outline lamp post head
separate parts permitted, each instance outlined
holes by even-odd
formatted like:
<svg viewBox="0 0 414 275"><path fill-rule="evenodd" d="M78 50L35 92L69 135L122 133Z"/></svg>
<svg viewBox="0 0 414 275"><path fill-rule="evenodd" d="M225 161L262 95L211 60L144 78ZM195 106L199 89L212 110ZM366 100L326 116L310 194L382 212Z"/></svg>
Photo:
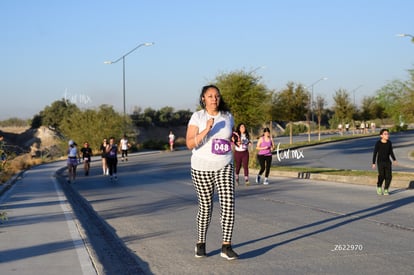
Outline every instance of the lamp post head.
<svg viewBox="0 0 414 275"><path fill-rule="evenodd" d="M155 44L154 42L147 42L142 45L144 46L151 46Z"/></svg>
<svg viewBox="0 0 414 275"><path fill-rule="evenodd" d="M114 62L110 61L104 61L104 64L112 64Z"/></svg>
<svg viewBox="0 0 414 275"><path fill-rule="evenodd" d="M413 37L413 35L402 33L403 34L398 34L395 36L402 37Z"/></svg>
<svg viewBox="0 0 414 275"><path fill-rule="evenodd" d="M402 37L410 37L412 42L414 43L414 35L403 33L402 34L398 34L395 36Z"/></svg>

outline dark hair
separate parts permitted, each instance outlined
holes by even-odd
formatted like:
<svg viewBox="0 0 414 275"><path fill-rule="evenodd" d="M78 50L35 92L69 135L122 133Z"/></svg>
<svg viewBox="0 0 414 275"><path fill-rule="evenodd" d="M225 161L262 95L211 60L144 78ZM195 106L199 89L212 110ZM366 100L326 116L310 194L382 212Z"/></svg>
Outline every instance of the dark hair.
<svg viewBox="0 0 414 275"><path fill-rule="evenodd" d="M239 123L237 126L236 130L239 136L241 135L240 128L243 124L245 127L245 134L247 139L250 139L250 137L245 124L243 123Z"/></svg>
<svg viewBox="0 0 414 275"><path fill-rule="evenodd" d="M203 87L201 93L200 92L199 102L200 106L204 109L205 108L205 104L203 98L208 89L212 88L217 90L221 97L220 97L218 109L220 111L225 111L230 112L230 110L226 103L225 102L218 87L214 85L207 85Z"/></svg>
<svg viewBox="0 0 414 275"><path fill-rule="evenodd" d="M385 132L389 132L389 130L385 128L384 128L380 130L380 135L381 135Z"/></svg>
<svg viewBox="0 0 414 275"><path fill-rule="evenodd" d="M267 127L263 129L263 133L268 132L270 133L270 129Z"/></svg>

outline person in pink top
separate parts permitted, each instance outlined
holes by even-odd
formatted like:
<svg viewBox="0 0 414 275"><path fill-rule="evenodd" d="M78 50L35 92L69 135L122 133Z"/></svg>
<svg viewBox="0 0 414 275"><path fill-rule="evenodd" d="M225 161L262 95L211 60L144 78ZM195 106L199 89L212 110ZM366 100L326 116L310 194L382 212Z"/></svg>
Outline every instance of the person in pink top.
<svg viewBox="0 0 414 275"><path fill-rule="evenodd" d="M258 174L256 178L256 184L260 184L261 177L263 173L264 171L265 173L265 178L263 184L266 184L265 185L269 184L268 179L269 174L272 161L272 150L274 149L274 145L273 140L270 135L270 129L266 127L263 131L263 136L259 138L256 148L259 151L257 157L260 165L260 169Z"/></svg>

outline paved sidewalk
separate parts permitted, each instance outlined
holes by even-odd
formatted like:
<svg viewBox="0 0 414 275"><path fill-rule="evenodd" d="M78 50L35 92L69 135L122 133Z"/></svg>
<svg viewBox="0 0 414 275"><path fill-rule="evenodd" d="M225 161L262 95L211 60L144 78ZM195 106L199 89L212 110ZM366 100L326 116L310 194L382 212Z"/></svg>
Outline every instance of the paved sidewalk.
<svg viewBox="0 0 414 275"><path fill-rule="evenodd" d="M0 197L0 211L7 213L8 219L0 225L0 274L4 275L13 274L57 274L61 275L86 274L97 274L81 237L70 206L58 183L54 177L55 172L64 165L63 161L37 166L16 177L15 182L7 192Z"/></svg>

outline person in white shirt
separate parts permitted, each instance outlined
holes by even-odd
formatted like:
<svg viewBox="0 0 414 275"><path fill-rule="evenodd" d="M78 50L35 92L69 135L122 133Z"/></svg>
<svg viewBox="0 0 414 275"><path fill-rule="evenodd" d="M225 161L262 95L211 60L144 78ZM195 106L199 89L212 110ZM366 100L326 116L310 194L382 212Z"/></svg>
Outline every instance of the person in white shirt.
<svg viewBox="0 0 414 275"><path fill-rule="evenodd" d="M188 124L186 136L186 145L192 151L191 162L191 172L192 180L196 190L198 199L197 227L198 239L195 249L195 257L200 258L207 256L206 251L206 235L212 216L214 189L217 188L221 209L222 245L220 256L229 260L237 259L238 255L233 250L231 244L235 215L234 176L233 158L231 142L232 130L234 126L234 119L220 93L219 88L213 85L203 86L200 96L200 104L202 109L193 113Z"/></svg>
<svg viewBox="0 0 414 275"><path fill-rule="evenodd" d="M124 161L128 161L128 149L130 148L130 144L128 140L126 135L125 134L121 140L120 139L120 143L119 147L121 148L121 160Z"/></svg>
<svg viewBox="0 0 414 275"><path fill-rule="evenodd" d="M171 129L168 137L169 141L170 149L171 153L174 149L174 146L175 136L172 131Z"/></svg>

